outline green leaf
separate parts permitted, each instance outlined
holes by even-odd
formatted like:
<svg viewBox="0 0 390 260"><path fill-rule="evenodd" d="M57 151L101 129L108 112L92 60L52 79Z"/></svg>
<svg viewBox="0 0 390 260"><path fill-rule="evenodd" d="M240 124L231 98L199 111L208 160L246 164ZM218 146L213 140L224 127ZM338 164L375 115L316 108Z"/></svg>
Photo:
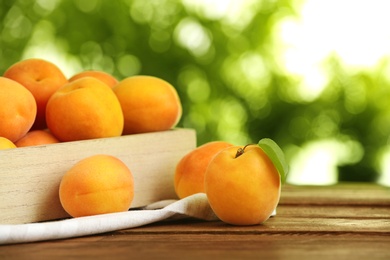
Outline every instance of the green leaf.
<svg viewBox="0 0 390 260"><path fill-rule="evenodd" d="M258 142L258 146L266 153L273 163L279 173L281 177L281 183L285 183L288 171L288 165L285 158L284 154L280 147L272 140L268 138L263 138Z"/></svg>

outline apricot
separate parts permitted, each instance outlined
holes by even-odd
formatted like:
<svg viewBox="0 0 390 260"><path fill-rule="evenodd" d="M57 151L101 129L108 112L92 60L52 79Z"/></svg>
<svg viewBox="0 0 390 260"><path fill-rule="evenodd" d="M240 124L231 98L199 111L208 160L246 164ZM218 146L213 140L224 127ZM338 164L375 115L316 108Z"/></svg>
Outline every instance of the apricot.
<svg viewBox="0 0 390 260"><path fill-rule="evenodd" d="M251 145L246 147L244 152L240 155L237 155L237 151L244 148L237 146L228 147L217 154L209 164L205 174L205 190L211 207L216 215L224 222L235 225L253 225L262 223L268 219L276 208L280 198L281 188L281 178L276 167L264 151L258 145Z"/></svg>
<svg viewBox="0 0 390 260"><path fill-rule="evenodd" d="M30 91L33 95L37 104L37 114L36 119L32 128L35 129L41 129L46 128L46 122L45 117L46 105L49 99L54 92L68 82L62 71L54 64L45 60L32 58L34 59L27 59L16 63L11 66L5 71L4 76L18 82Z"/></svg>
<svg viewBox="0 0 390 260"><path fill-rule="evenodd" d="M37 129L39 130L33 130L28 132L25 136L18 140L15 144L18 147L23 147L41 145L57 143L59 143L59 140L48 131L47 130L43 130Z"/></svg>
<svg viewBox="0 0 390 260"><path fill-rule="evenodd" d="M77 73L70 78L69 77L69 82L75 81L77 79L84 77L93 77L100 80L106 84L111 88L112 88L118 84L118 80L113 76L103 71L93 70L88 70Z"/></svg>
<svg viewBox="0 0 390 260"><path fill-rule="evenodd" d="M70 216L75 217L87 216L101 214L127 211L130 207L134 196L134 183L133 176L129 168L122 161L115 157L110 155L98 154L82 159L70 168L63 176L60 183L59 192L59 196L61 204L64 209Z"/></svg>
<svg viewBox="0 0 390 260"><path fill-rule="evenodd" d="M0 150L15 148L17 147L13 142L8 139L4 137L0 137Z"/></svg>
<svg viewBox="0 0 390 260"><path fill-rule="evenodd" d="M7 138L13 143L25 135L31 128L35 120L37 112L37 106L34 98L30 91L29 91L19 83L10 79L4 77L0 77L0 125L1 123L0 132L0 136Z"/></svg>
<svg viewBox="0 0 390 260"><path fill-rule="evenodd" d="M53 94L47 103L46 114L47 125L53 135L61 142L120 136L123 130L124 120L120 104L111 88L108 88L106 84L95 78L91 77L84 77L69 83L62 87Z"/></svg>
<svg viewBox="0 0 390 260"><path fill-rule="evenodd" d="M175 191L179 198L183 198L197 193L205 193L204 184L204 176L208 165L213 157L220 151L233 145L229 143L222 141L212 141L204 144L191 151L184 156L178 163L175 170L174 177L174 185Z"/></svg>
<svg viewBox="0 0 390 260"><path fill-rule="evenodd" d="M182 108L180 100L175 88L165 80L151 76L144 76L142 75L129 77L119 82L113 89L121 105L124 116L124 126L123 135L160 131L168 130L176 126L182 114Z"/></svg>

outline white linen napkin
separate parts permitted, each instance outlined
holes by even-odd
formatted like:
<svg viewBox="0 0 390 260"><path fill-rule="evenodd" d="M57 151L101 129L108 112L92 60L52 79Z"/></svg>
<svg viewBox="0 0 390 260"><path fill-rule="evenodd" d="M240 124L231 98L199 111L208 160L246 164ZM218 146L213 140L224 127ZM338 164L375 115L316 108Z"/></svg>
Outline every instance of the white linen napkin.
<svg viewBox="0 0 390 260"><path fill-rule="evenodd" d="M213 221L218 219L209 205L206 194L202 193L198 193L179 200L166 200L157 202L149 205L142 209L132 210L125 212L105 214L84 217L80 217L39 223L21 224L0 224L0 244L11 244L32 242L50 240L61 239L84 236L108 232L137 227L164 220L180 218L195 218L207 221ZM276 214L275 210L272 215Z"/></svg>
<svg viewBox="0 0 390 260"><path fill-rule="evenodd" d="M209 205L206 194L198 193L180 200L169 200L153 203L142 209L123 212L73 218L48 222L24 224L0 224L0 244L5 244L22 243L69 238L109 232L117 230L132 228L168 219L174 217L191 217L209 221L218 219L217 218Z"/></svg>

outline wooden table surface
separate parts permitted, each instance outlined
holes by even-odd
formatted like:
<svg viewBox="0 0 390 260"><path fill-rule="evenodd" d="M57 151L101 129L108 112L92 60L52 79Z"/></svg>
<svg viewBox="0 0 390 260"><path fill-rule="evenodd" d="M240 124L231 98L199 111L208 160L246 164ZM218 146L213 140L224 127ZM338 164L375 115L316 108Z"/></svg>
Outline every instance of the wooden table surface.
<svg viewBox="0 0 390 260"><path fill-rule="evenodd" d="M390 189L372 184L339 184L334 186L300 186L284 185L276 215L261 225L253 226L231 226L219 221L208 222L191 219L160 222L151 225L92 236L62 240L0 246L0 259L57 259L61 258L102 259L291 259L390 259Z"/></svg>

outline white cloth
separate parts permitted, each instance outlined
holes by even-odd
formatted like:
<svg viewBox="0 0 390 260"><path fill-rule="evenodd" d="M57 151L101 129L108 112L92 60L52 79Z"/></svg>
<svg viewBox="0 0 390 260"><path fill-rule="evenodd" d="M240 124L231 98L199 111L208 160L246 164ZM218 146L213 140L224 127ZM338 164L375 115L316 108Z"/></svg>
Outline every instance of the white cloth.
<svg viewBox="0 0 390 260"><path fill-rule="evenodd" d="M6 244L21 243L68 238L103 233L118 230L136 227L168 219L174 217L191 217L209 221L218 220L209 205L206 195L199 193L180 200L170 200L157 202L139 210L132 210L125 212L105 214L83 217L73 218L48 222L25 224L14 224L0 225L0 244Z"/></svg>
<svg viewBox="0 0 390 260"><path fill-rule="evenodd" d="M149 205L142 209L132 210L126 212L96 215L92 216L80 217L41 223L21 224L0 224L0 244L11 244L70 238L90 235L131 228L137 227L164 220L180 218L195 218L207 221L213 221L218 219L211 208L204 193L198 193L180 200L167 200L154 203ZM272 214L275 215L276 211Z"/></svg>

